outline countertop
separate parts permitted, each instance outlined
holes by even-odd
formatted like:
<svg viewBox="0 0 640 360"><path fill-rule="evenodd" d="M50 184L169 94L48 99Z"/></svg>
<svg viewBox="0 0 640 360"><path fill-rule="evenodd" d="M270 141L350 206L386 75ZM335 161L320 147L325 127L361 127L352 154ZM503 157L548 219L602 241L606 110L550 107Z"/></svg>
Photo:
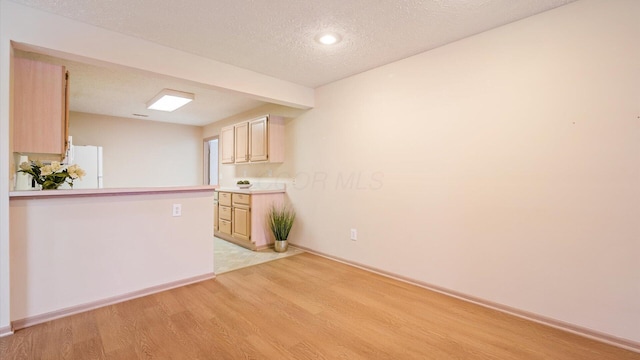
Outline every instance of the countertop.
<svg viewBox="0 0 640 360"><path fill-rule="evenodd" d="M131 195L139 195L165 193L172 193L195 192L209 191L213 192L217 186L206 186L166 187L132 188L114 188L92 189L62 190L40 190L14 191L9 193L10 199L48 198L81 197L85 197Z"/></svg>
<svg viewBox="0 0 640 360"><path fill-rule="evenodd" d="M285 184L263 183L254 183L251 188L245 189L241 189L237 187L221 187L216 189L215 191L222 192L227 192L247 194L257 194L280 193L285 193L286 189Z"/></svg>

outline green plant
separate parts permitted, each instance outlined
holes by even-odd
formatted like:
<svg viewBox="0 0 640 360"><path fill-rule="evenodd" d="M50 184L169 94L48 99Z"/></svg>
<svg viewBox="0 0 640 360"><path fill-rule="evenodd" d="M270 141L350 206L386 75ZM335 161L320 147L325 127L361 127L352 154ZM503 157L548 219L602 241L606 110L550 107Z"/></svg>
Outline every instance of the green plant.
<svg viewBox="0 0 640 360"><path fill-rule="evenodd" d="M76 165L71 165L65 168L58 161L52 161L50 165L45 165L38 161L20 163L20 169L18 172L26 173L32 176L35 182L42 186L42 189L48 190L51 189L56 189L66 181L72 188L74 179L82 178L86 172Z"/></svg>
<svg viewBox="0 0 640 360"><path fill-rule="evenodd" d="M238 185L246 184L247 185L251 183L247 180L240 180L238 181L237 182Z"/></svg>
<svg viewBox="0 0 640 360"><path fill-rule="evenodd" d="M287 240L289 234L295 219L296 215L295 211L287 205L275 205L275 204L270 207L268 214L268 220L270 228L276 240L279 241Z"/></svg>

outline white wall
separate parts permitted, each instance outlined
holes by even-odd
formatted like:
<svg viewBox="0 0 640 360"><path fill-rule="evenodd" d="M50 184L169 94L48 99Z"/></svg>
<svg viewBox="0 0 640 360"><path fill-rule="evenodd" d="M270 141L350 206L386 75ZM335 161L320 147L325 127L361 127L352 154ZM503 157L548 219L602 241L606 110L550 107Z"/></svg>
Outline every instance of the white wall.
<svg viewBox="0 0 640 360"><path fill-rule="evenodd" d="M110 188L189 186L202 185L203 154L202 127L114 117L83 113L71 112L69 130L75 145L94 145L103 146L103 156L104 188Z"/></svg>
<svg viewBox="0 0 640 360"><path fill-rule="evenodd" d="M65 198L53 198L24 200L15 198L10 201L11 223L11 320L15 321L86 304L186 279L213 274L213 191L140 195L120 195ZM172 217L172 205L178 203L182 205L182 217Z"/></svg>
<svg viewBox="0 0 640 360"><path fill-rule="evenodd" d="M296 185L287 190L299 214L290 241L311 249L458 292L640 343L640 194L640 0L583 0L464 40L318 88L315 107L287 124L289 162L280 171L297 173ZM349 241L349 228L358 229L358 241Z"/></svg>

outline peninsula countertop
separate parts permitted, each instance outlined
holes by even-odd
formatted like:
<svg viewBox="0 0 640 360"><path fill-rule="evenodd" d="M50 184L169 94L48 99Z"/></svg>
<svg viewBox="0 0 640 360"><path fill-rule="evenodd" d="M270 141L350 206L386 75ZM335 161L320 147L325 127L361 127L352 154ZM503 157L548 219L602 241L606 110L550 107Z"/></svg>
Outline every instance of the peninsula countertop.
<svg viewBox="0 0 640 360"><path fill-rule="evenodd" d="M203 185L205 186L164 187L125 188L80 189L74 190L70 189L60 190L39 190L13 191L9 193L10 199L60 198L69 197L95 197L108 196L131 195L140 195L166 193L174 193L197 192L209 191L213 192L217 186Z"/></svg>

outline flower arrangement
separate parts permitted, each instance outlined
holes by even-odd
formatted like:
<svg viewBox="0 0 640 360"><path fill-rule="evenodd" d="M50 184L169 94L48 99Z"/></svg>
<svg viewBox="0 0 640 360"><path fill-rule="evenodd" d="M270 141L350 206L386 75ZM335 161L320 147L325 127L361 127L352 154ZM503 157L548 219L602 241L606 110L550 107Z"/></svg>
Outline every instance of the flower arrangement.
<svg viewBox="0 0 640 360"><path fill-rule="evenodd" d="M71 165L65 168L58 161L52 161L50 165L44 165L39 161L21 162L19 172L25 173L31 175L35 181L37 183L43 187L41 188L47 190L52 189L56 189L65 182L73 188L73 180L80 179L85 175L85 171L81 169L78 165Z"/></svg>

